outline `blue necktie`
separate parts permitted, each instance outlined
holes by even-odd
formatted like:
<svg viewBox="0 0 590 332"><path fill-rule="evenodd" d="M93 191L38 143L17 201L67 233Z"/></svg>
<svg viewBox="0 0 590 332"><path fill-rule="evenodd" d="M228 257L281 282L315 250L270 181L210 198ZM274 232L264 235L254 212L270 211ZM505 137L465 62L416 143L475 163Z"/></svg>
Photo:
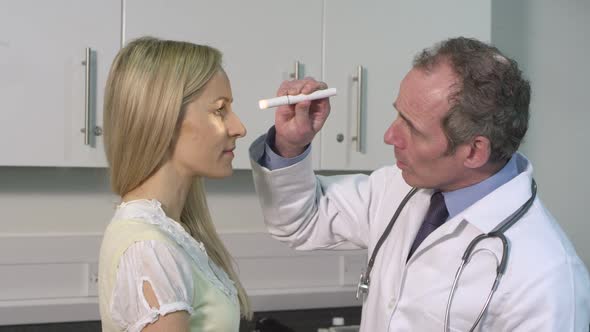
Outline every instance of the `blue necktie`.
<svg viewBox="0 0 590 332"><path fill-rule="evenodd" d="M428 235L445 222L449 214L445 204L444 197L441 192L437 191L431 197L430 205L423 222L414 240L413 244L411 248L408 256L408 260L423 241Z"/></svg>

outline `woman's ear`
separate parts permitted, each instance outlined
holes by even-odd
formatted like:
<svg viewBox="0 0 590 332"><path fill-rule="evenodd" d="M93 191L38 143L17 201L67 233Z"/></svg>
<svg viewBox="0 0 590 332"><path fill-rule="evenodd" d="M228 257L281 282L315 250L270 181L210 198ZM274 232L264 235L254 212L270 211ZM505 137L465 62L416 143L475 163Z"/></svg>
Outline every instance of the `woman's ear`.
<svg viewBox="0 0 590 332"><path fill-rule="evenodd" d="M474 169L479 168L485 165L489 160L491 153L491 143L487 137L481 136L476 136L469 145L468 143L465 148L469 150L464 161L464 165L465 167Z"/></svg>

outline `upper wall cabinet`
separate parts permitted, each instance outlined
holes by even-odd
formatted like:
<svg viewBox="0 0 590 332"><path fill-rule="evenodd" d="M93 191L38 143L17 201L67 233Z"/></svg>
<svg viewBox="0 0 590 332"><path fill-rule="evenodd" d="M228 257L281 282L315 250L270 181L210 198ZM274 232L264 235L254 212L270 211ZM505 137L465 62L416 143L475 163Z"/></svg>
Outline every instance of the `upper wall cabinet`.
<svg viewBox="0 0 590 332"><path fill-rule="evenodd" d="M338 88L338 96L331 99L332 112L321 133L321 168L337 170L372 170L381 166L395 164L393 147L383 143L383 135L396 116L392 104L397 95L400 82L410 68L414 56L424 48L444 39L459 36L473 37L489 42L491 38L491 0L477 1L454 0L450 1L383 1L325 0L325 30L324 79L330 86Z"/></svg>
<svg viewBox="0 0 590 332"><path fill-rule="evenodd" d="M126 0L124 11L124 30L125 42L146 35L167 39L180 40L217 47L223 54L224 67L230 79L234 101L232 107L249 131L246 137L238 140L235 153L234 168L249 169L248 147L255 138L265 132L274 124L274 110L258 110L258 99L274 97L282 80L292 79L296 75L321 77L322 17L322 2L317 0L300 0L296 3L280 0L227 1L209 0L177 0L172 2L165 0ZM319 165L319 147L314 149L316 166Z"/></svg>
<svg viewBox="0 0 590 332"><path fill-rule="evenodd" d="M120 45L120 26L121 4L119 0L79 0L75 1L67 0L37 1L31 0L7 0L2 2L0 13L0 166L106 166L101 136L103 89L110 64Z"/></svg>
<svg viewBox="0 0 590 332"><path fill-rule="evenodd" d="M258 99L274 96L281 82L296 77L313 76L338 89L338 95L332 98L332 114L313 144L314 168L329 170L372 170L380 166L394 163L393 147L383 144L383 134L395 117L392 106L401 80L410 67L414 54L438 41L455 36L472 36L489 42L491 26L491 0L476 1L456 0L423 3L414 1L300 0L296 4L283 0L226 1L208 0L102 0L55 1L5 0L0 11L0 166L106 166L101 134L104 86L110 65L121 44L145 35L210 45L220 49L224 55L224 67L231 81L234 101L233 108L248 130L248 135L238 141L234 168L249 169L248 146L274 123L274 110L258 110Z"/></svg>

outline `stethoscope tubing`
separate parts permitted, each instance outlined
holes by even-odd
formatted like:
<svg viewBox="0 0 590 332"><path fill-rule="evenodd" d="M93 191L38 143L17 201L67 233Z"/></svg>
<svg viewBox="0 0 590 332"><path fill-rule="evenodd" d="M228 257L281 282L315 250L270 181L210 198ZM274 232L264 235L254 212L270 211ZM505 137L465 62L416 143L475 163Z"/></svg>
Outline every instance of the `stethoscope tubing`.
<svg viewBox="0 0 590 332"><path fill-rule="evenodd" d="M450 310L453 296L457 288L458 283L464 267L468 264L472 253L478 243L486 239L497 238L501 240L502 244L502 256L496 270L496 277L483 307L470 331L474 331L485 313L491 301L492 297L499 285L500 281L506 270L508 261L509 247L509 243L504 233L518 221L530 208L533 204L536 197L537 189L537 185L534 179L532 179L531 186L531 196L522 206L509 216L496 227L488 233L479 235L469 243L462 256L460 265L456 272L445 310L444 331L448 331L450 319ZM370 282L370 274L379 250L391 231L397 219L409 200L418 190L418 188L412 188L403 199L377 243L368 262L366 272L361 274L357 291L357 300L360 293L368 293Z"/></svg>
<svg viewBox="0 0 590 332"><path fill-rule="evenodd" d="M486 239L497 238L501 240L502 244L502 256L496 270L496 277L482 309L469 332L474 331L490 304L492 297L497 289L502 278L506 271L510 249L509 242L504 233L518 221L530 208L533 204L536 197L537 187L535 180L532 178L531 189L531 197L520 207L490 232L486 234L482 234L473 239L469 244L464 252L460 265L456 273L451 290L449 295L445 312L444 331L448 331L450 320L450 312L453 296L455 292L463 269L468 263L474 250L478 243Z"/></svg>
<svg viewBox="0 0 590 332"><path fill-rule="evenodd" d="M470 331L474 331L476 327L479 323L487 309L504 273L506 266L508 250L509 250L508 241L504 234L495 232L491 232L487 234L482 234L473 239L469 244L464 253L459 267L456 272L445 310L444 331L448 331L450 319L450 312L453 296L457 288L458 283L464 267L467 265L472 256L471 255L474 249L478 243L486 239L497 238L501 240L502 244L502 257L496 269L496 277L487 298Z"/></svg>

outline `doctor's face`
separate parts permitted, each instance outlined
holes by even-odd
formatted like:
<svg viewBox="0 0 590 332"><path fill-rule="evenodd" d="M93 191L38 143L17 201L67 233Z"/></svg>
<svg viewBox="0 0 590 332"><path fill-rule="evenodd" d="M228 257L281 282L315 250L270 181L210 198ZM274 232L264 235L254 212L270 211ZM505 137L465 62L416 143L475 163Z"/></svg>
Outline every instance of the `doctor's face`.
<svg viewBox="0 0 590 332"><path fill-rule="evenodd" d="M384 136L385 143L393 146L396 160L397 167L401 170L404 180L413 187L439 189L443 191L453 190L459 188L463 171L463 161L455 153L447 155L448 142L442 126L442 121L450 108L449 97L452 85L456 82L455 76L448 64L440 64L430 72L420 69L413 68L401 82L398 96L393 105L398 114L397 117L387 130Z"/></svg>
<svg viewBox="0 0 590 332"><path fill-rule="evenodd" d="M186 106L185 113L179 129L178 138L172 156L172 161L182 174L189 176L201 176L213 178L225 177L232 174L232 162L237 139L245 136L246 130L237 115L233 112L232 105L233 100L230 84L227 76L224 71L220 69L209 81L198 96Z"/></svg>

